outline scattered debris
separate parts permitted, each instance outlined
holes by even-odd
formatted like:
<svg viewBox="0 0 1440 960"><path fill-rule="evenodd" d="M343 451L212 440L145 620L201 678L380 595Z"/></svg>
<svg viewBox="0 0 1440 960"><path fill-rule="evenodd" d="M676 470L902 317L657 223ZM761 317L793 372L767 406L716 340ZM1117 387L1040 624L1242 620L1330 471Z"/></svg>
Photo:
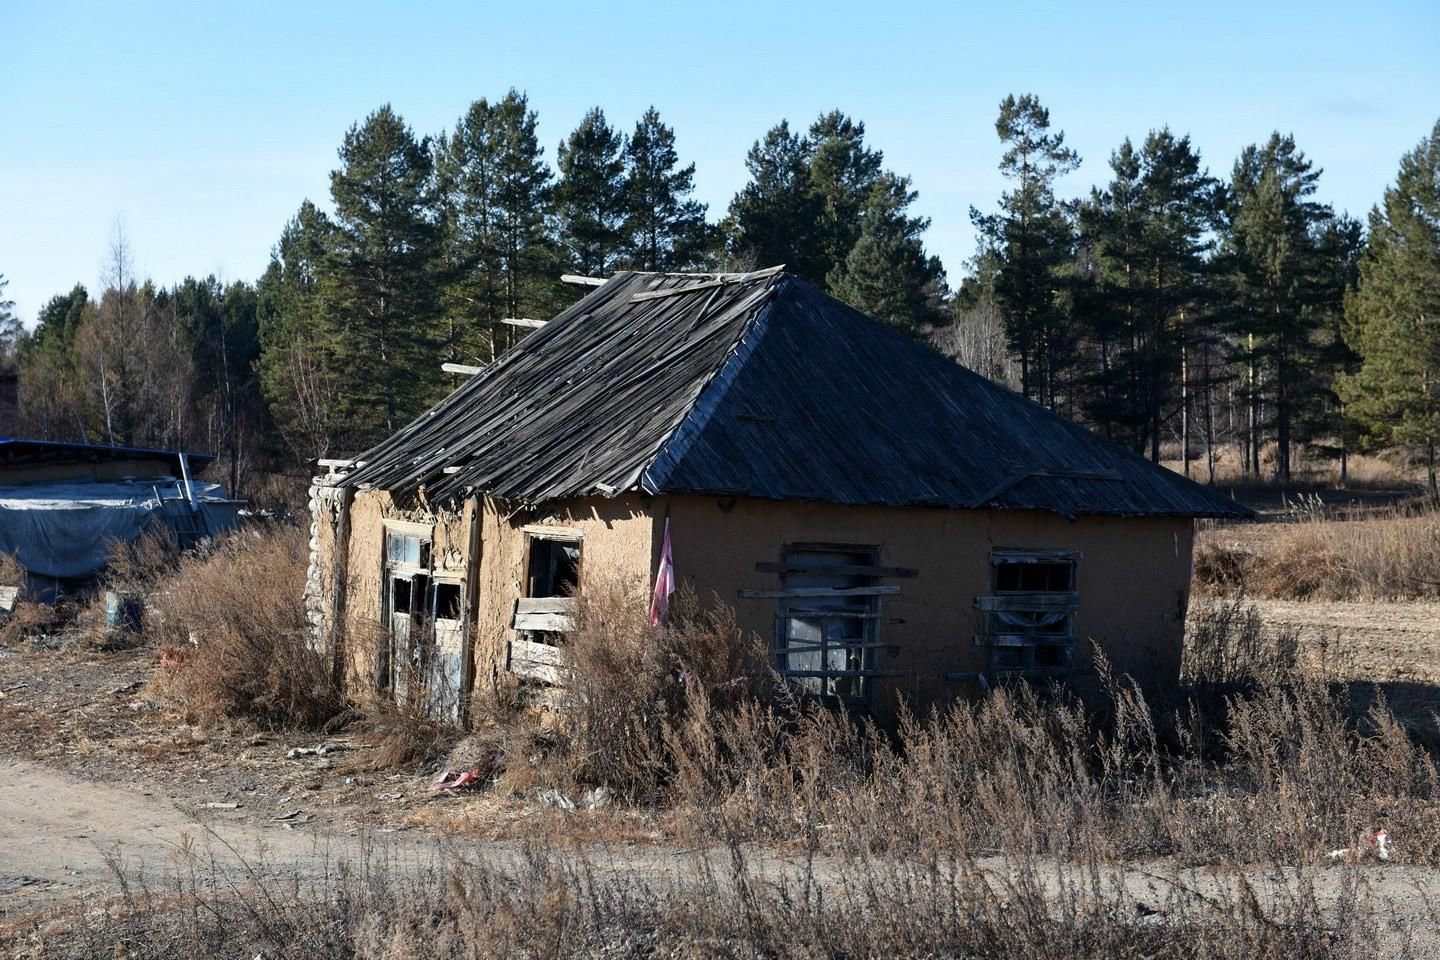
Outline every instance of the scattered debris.
<svg viewBox="0 0 1440 960"><path fill-rule="evenodd" d="M272 818L273 821L278 822L290 821L293 820L301 815L303 811L297 809L288 813Z"/></svg>
<svg viewBox="0 0 1440 960"><path fill-rule="evenodd" d="M397 793L381 793L376 796L376 800L383 802L391 802L403 799L403 794Z"/></svg>
<svg viewBox="0 0 1440 960"><path fill-rule="evenodd" d="M452 780L448 778L448 771L442 771L440 775L431 785L431 791L437 791L466 788L478 784L481 780L481 772L479 767L458 773Z"/></svg>
<svg viewBox="0 0 1440 960"><path fill-rule="evenodd" d="M587 790L581 794L578 801L572 800L556 788L547 789L538 795L538 800L542 803L568 811L580 810L589 811L602 809L610 803L610 792L603 786Z"/></svg>
<svg viewBox="0 0 1440 960"><path fill-rule="evenodd" d="M542 792L538 797L539 802L564 810L571 811L575 810L575 804L559 790L555 788L551 788Z"/></svg>
<svg viewBox="0 0 1440 960"><path fill-rule="evenodd" d="M1326 854L1328 859L1354 862L1365 858L1371 855L1382 861L1388 860L1390 855L1390 842L1388 830L1382 828L1366 838L1362 845L1333 850Z"/></svg>
<svg viewBox="0 0 1440 960"><path fill-rule="evenodd" d="M286 756L292 759L309 756L325 757L332 753L343 751L345 747L340 744L325 744L315 747L299 747L290 749Z"/></svg>
<svg viewBox="0 0 1440 960"><path fill-rule="evenodd" d="M205 804L206 809L229 810L235 810L239 808L240 804L233 802L209 802Z"/></svg>

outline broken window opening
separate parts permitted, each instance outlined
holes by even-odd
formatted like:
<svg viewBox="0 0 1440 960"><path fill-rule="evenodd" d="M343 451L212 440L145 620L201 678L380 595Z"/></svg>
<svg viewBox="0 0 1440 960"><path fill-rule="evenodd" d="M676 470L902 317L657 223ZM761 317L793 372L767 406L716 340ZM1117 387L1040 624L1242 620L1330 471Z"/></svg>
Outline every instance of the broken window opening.
<svg viewBox="0 0 1440 960"><path fill-rule="evenodd" d="M460 582L436 582L435 587L435 601L433 607L433 614L436 619L451 620L457 621L461 619L461 600L462 594Z"/></svg>
<svg viewBox="0 0 1440 960"><path fill-rule="evenodd" d="M581 542L577 537L530 533L528 539L527 584L526 597L518 598L511 626L517 632L510 644L509 670L522 679L549 685L560 685L563 658L558 648L563 642L565 633L573 629L576 598L580 588Z"/></svg>
<svg viewBox="0 0 1440 960"><path fill-rule="evenodd" d="M579 591L580 542L576 541L530 537L530 557L527 595L532 598L547 597L572 597Z"/></svg>
<svg viewBox="0 0 1440 960"><path fill-rule="evenodd" d="M993 595L977 598L976 607L983 614L983 632L975 641L988 648L985 676L990 680L1020 679L1041 680L1060 678L1071 674L1075 645L1074 616L1079 604L1075 586L1078 555L1065 551L1034 551L996 550L992 555Z"/></svg>
<svg viewBox="0 0 1440 960"><path fill-rule="evenodd" d="M874 664L881 595L863 592L880 584L878 577L856 571L876 564L879 548L848 545L805 544L785 546L780 560L782 594L778 601L775 657L779 671L802 693L856 703L869 701L870 677L877 675Z"/></svg>

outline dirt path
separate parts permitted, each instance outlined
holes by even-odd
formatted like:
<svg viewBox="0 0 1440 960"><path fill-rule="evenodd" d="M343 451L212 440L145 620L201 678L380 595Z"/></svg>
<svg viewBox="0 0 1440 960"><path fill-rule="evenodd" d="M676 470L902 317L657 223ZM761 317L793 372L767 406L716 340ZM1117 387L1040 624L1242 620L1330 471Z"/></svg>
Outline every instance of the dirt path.
<svg viewBox="0 0 1440 960"><path fill-rule="evenodd" d="M438 867L453 857L485 860L507 869L522 870L527 851L512 842L448 839L420 829L336 832L327 824L287 826L289 822L244 809L191 811L141 788L79 782L71 775L32 761L0 757L0 919L78 896L111 896L120 890L119 864L130 884L142 879L155 890L197 860L204 878L244 884L255 868L270 876L294 874L314 880L332 874L339 862L382 858L388 868L402 873ZM728 878L734 863L729 848L687 850L666 845L591 844L556 850L580 872L649 889L687 889L703 873ZM1295 877L1288 871L1181 869L1165 864L1132 863L1104 877L1104 894L1135 903L1161 903L1179 887L1195 897L1224 898L1234 895L1242 876L1268 908L1293 894ZM1440 897L1440 876L1434 870L1397 864L1361 867L1361 879L1371 895L1370 908L1400 927L1426 931L1419 944L1440 954L1428 905ZM747 875L768 884L799 884L808 869L816 882L838 889L851 881L854 865L824 858L812 863L774 851L746 848ZM1318 903L1332 910L1346 895L1346 869L1312 871ZM1089 881L1081 868L1056 862L1042 870L1041 884L1051 891ZM976 864L999 881L1014 874L1014 864L992 856ZM880 867L905 877L905 864Z"/></svg>
<svg viewBox="0 0 1440 960"><path fill-rule="evenodd" d="M256 809L187 809L151 791L84 780L29 760L0 759L0 913L16 895L63 896L99 888L110 892L117 885L111 862L123 863L127 870L153 877L172 872L183 859L182 849L202 847L223 866L243 869L242 861L261 858L318 870L328 861L353 855L359 847L359 830L340 834L299 826ZM390 847L428 853L436 849L435 841L419 831L402 831L389 840Z"/></svg>

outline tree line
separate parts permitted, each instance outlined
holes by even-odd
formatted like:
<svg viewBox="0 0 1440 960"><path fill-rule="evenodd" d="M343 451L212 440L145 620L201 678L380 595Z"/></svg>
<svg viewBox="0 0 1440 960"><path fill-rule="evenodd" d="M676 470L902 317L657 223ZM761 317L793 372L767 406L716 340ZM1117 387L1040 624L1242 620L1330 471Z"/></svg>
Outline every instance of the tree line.
<svg viewBox="0 0 1440 960"><path fill-rule="evenodd" d="M1300 446L1342 458L1360 446L1417 446L1433 456L1440 406L1433 373L1440 348L1440 206L1435 196L1440 126L1410 154L1366 227L1313 200L1320 172L1287 135L1242 150L1228 178L1212 177L1190 139L1163 128L1113 151L1108 182L1076 202L1059 199L1056 185L1080 163L1035 96L1007 96L995 124L1008 188L992 211L971 210L980 244L955 291L922 240L929 221L912 213L917 194L909 178L890 170L860 121L833 110L801 128L782 120L753 144L745 160L750 179L718 218L694 197L694 165L681 163L673 131L652 107L627 132L593 108L557 146L551 166L526 97L514 89L498 100L477 100L445 132L420 136L388 105L346 131L330 179L329 210L306 200L282 230L264 274L254 282L190 278L168 289L134 277L124 237L117 237L97 297L80 285L49 300L26 333L0 298L0 355L20 376L22 429L27 435L108 443L200 447L222 453L238 490L252 470L363 449L415 416L457 382L441 362L490 363L522 334L506 318L546 318L575 299L561 273L604 276L616 271L743 270L778 264L979 371L1157 460L1166 454L1213 469L1220 448L1237 446L1246 472L1289 478Z"/></svg>
<svg viewBox="0 0 1440 960"><path fill-rule="evenodd" d="M1075 202L1057 199L1056 185L1080 160L1034 95L1005 98L995 128L1004 149L999 168L1010 184L994 211L971 210L981 245L953 300L955 322L936 341L964 362L1159 462L1167 442L1189 475L1197 460L1213 482L1218 450L1233 443L1245 475L1291 480L1300 448L1338 460L1343 480L1350 451L1407 444L1421 448L1435 490L1435 441L1440 421L1433 382L1440 348L1440 206L1435 195L1440 162L1440 124L1402 161L1398 178L1364 224L1313 199L1321 173L1290 136L1278 133L1241 151L1227 178L1210 175L1191 139L1162 127L1137 144L1128 138L1110 154L1110 180Z"/></svg>

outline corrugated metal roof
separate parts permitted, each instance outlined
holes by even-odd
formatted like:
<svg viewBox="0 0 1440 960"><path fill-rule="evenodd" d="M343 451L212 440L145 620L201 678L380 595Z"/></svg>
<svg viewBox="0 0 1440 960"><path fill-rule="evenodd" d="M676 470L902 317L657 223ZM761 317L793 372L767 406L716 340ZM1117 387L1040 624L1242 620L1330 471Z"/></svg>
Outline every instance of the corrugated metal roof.
<svg viewBox="0 0 1440 960"><path fill-rule="evenodd" d="M0 436L0 465L29 466L45 464L92 463L117 460L163 460L179 470L179 451L137 447L115 446L65 441L54 441ZM216 460L216 454L188 452L187 457L192 470L197 472Z"/></svg>
<svg viewBox="0 0 1440 960"><path fill-rule="evenodd" d="M1050 510L1062 514L1246 516L1248 511L1221 494L1188 481L967 370L929 348L792 277L770 271L745 276L620 274L557 317L414 423L364 455L350 481L405 493L423 487L432 500L474 491L525 503L601 493L702 493L843 503Z"/></svg>

